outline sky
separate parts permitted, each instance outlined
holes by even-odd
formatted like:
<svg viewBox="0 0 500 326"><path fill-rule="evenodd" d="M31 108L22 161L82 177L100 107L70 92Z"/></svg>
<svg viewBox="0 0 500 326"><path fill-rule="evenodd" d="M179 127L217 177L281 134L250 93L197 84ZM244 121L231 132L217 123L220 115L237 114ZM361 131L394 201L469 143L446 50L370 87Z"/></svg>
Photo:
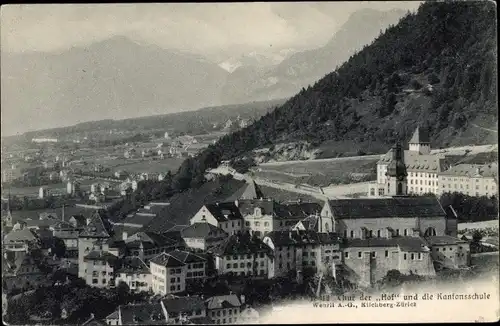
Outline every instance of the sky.
<svg viewBox="0 0 500 326"><path fill-rule="evenodd" d="M271 48L277 49L292 48L300 50L323 46L347 19L352 12L364 8L387 10L395 8L413 10L418 7L419 2L392 1L356 2L280 2L218 3L111 4L36 4L6 5L1 7L1 51L16 52L33 51L58 52L66 50L74 46L86 45L118 35L124 35L137 41L156 45L169 49L175 49L210 55L225 52L265 51Z"/></svg>

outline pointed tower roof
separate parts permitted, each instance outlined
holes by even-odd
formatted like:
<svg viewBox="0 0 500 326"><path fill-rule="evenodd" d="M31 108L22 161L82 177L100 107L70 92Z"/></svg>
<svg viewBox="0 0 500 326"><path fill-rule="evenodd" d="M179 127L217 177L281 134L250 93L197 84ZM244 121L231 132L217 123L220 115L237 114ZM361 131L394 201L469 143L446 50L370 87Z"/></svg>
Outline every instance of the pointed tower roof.
<svg viewBox="0 0 500 326"><path fill-rule="evenodd" d="M240 199L257 199L264 198L264 196L260 188L255 182L253 179L248 183L243 193L240 197Z"/></svg>
<svg viewBox="0 0 500 326"><path fill-rule="evenodd" d="M95 211L90 218L89 222L82 232L80 233L79 237L102 238L109 238L110 236L111 227L108 221L103 218L98 211Z"/></svg>
<svg viewBox="0 0 500 326"><path fill-rule="evenodd" d="M428 133L423 128L419 127L417 127L413 134L411 140L408 142L414 144L430 143L430 141Z"/></svg>

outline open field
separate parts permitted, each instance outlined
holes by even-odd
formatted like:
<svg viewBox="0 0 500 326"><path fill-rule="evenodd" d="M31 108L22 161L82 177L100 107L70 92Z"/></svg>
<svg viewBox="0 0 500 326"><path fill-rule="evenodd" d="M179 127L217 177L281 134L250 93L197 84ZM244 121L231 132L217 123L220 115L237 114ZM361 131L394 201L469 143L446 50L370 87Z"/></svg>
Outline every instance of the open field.
<svg viewBox="0 0 500 326"><path fill-rule="evenodd" d="M332 184L339 184L351 182L368 181L376 179L376 163L379 159L380 155L365 156L301 161L278 162L260 164L257 168L253 169L252 173L256 176L276 181L297 184L308 184L316 186L328 186Z"/></svg>

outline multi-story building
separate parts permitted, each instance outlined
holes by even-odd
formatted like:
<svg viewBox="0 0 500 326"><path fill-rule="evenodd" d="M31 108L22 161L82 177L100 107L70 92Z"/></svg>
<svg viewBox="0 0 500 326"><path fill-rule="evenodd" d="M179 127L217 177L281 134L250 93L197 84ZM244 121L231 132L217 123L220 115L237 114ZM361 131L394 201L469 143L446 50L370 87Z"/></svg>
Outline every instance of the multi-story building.
<svg viewBox="0 0 500 326"><path fill-rule="evenodd" d="M105 219L96 210L87 221L87 224L79 235L78 242L78 259L79 269L78 276L86 280L88 285L96 285L102 287L107 286L110 280L114 270L114 264L117 257L113 258L114 255L109 254L109 248L112 232L110 223ZM100 266L96 271L101 274L96 280L93 266ZM102 275L102 272L106 272L106 275Z"/></svg>
<svg viewBox="0 0 500 326"><path fill-rule="evenodd" d="M181 230L181 236L185 243L187 247L196 250L206 251L208 249L219 243L223 240L229 236L225 231L220 228L213 225L207 222L196 222L185 228Z"/></svg>
<svg viewBox="0 0 500 326"><path fill-rule="evenodd" d="M243 218L237 206L236 206L234 202L217 203L205 204L190 220L190 224L206 222L220 228L230 235L234 234L243 229Z"/></svg>
<svg viewBox="0 0 500 326"><path fill-rule="evenodd" d="M152 289L152 276L150 272L149 267L138 257L120 259L119 266L115 272L115 285L118 285L121 281L128 285L129 289L132 291L148 291Z"/></svg>
<svg viewBox="0 0 500 326"><path fill-rule="evenodd" d="M390 270L397 270L404 274L414 274L422 276L431 277L436 276L430 249L424 238L407 236L393 237L391 232L387 232L384 237L376 238L358 238L348 239L343 250L343 262L349 272L348 277L353 283L357 283L361 286L371 286L385 277Z"/></svg>
<svg viewBox="0 0 500 326"><path fill-rule="evenodd" d="M176 259L186 265L186 283L194 281L200 281L205 279L207 274L207 262L206 258L190 252L178 250L174 250L169 252L168 254Z"/></svg>
<svg viewBox="0 0 500 326"><path fill-rule="evenodd" d="M281 230L289 230L301 220L314 215L318 215L321 210L321 206L316 203L311 203L301 202L281 204L269 199L250 199L246 200L236 200L235 203L240 210L245 222L244 230L248 230L252 234L262 237L272 231Z"/></svg>
<svg viewBox="0 0 500 326"><path fill-rule="evenodd" d="M234 294L227 295L223 295L211 297L205 300L205 303L208 317L210 317L215 324L234 324L238 323L242 306L242 302L238 296Z"/></svg>
<svg viewBox="0 0 500 326"><path fill-rule="evenodd" d="M82 270L83 278L89 286L104 288L115 286L115 272L119 265L118 257L106 251L93 250L83 257L83 262L79 264L79 270Z"/></svg>
<svg viewBox="0 0 500 326"><path fill-rule="evenodd" d="M341 240L337 234L333 233L320 233L308 230L306 231L294 230L296 231L274 231L265 236L263 240L274 252L274 254L269 265L269 277L278 277L287 276L290 271L297 271L296 276L300 281L304 268L310 268L316 271L326 271L332 267L332 264L339 265L342 261L342 253L340 248Z"/></svg>
<svg viewBox="0 0 500 326"><path fill-rule="evenodd" d="M272 255L272 249L267 246L262 240L246 232L233 235L227 238L212 250L215 257L215 267L219 274L226 274L231 273L235 275L248 276L256 278L268 278L269 272L269 262Z"/></svg>
<svg viewBox="0 0 500 326"><path fill-rule="evenodd" d="M448 268L454 269L469 266L470 264L470 246L468 242L454 237L446 236L431 236L426 238L425 238L431 250L431 255L434 262L438 264L438 266Z"/></svg>
<svg viewBox="0 0 500 326"><path fill-rule="evenodd" d="M482 196L490 197L494 196L498 196L498 163L493 163L491 164L484 164L480 165L476 164L458 164L445 171L442 171L439 175L439 191L436 193L441 194L447 192L459 192L468 195L477 197Z"/></svg>
<svg viewBox="0 0 500 326"><path fill-rule="evenodd" d="M180 293L185 291L186 285L187 265L174 257L166 253L161 253L149 261L151 274L152 274L152 289L154 293L162 295Z"/></svg>
<svg viewBox="0 0 500 326"><path fill-rule="evenodd" d="M79 234L84 228L78 228L74 227L71 223L63 221L58 221L49 228L53 231L53 236L63 240L66 247L66 251L67 255L72 255L74 252L76 256L78 252L78 242Z"/></svg>

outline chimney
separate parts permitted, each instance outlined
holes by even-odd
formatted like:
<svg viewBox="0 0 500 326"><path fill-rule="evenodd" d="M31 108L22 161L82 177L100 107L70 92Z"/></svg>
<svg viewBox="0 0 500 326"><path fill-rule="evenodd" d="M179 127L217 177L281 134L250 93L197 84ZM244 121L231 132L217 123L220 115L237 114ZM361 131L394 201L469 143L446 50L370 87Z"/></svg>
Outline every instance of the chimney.
<svg viewBox="0 0 500 326"><path fill-rule="evenodd" d="M239 201L238 200L234 200L236 201L234 202L236 207L239 207Z"/></svg>
<svg viewBox="0 0 500 326"><path fill-rule="evenodd" d="M91 221L90 217L89 219L88 217L86 220L86 225L89 225Z"/></svg>
<svg viewBox="0 0 500 326"><path fill-rule="evenodd" d="M287 232L289 233L289 239L293 239L292 235L292 231Z"/></svg>
<svg viewBox="0 0 500 326"><path fill-rule="evenodd" d="M388 228L385 229L386 233L386 237L387 239L391 239L392 237L392 229Z"/></svg>
<svg viewBox="0 0 500 326"><path fill-rule="evenodd" d="M122 240L127 240L128 236L128 233L125 231L123 231L122 234Z"/></svg>

